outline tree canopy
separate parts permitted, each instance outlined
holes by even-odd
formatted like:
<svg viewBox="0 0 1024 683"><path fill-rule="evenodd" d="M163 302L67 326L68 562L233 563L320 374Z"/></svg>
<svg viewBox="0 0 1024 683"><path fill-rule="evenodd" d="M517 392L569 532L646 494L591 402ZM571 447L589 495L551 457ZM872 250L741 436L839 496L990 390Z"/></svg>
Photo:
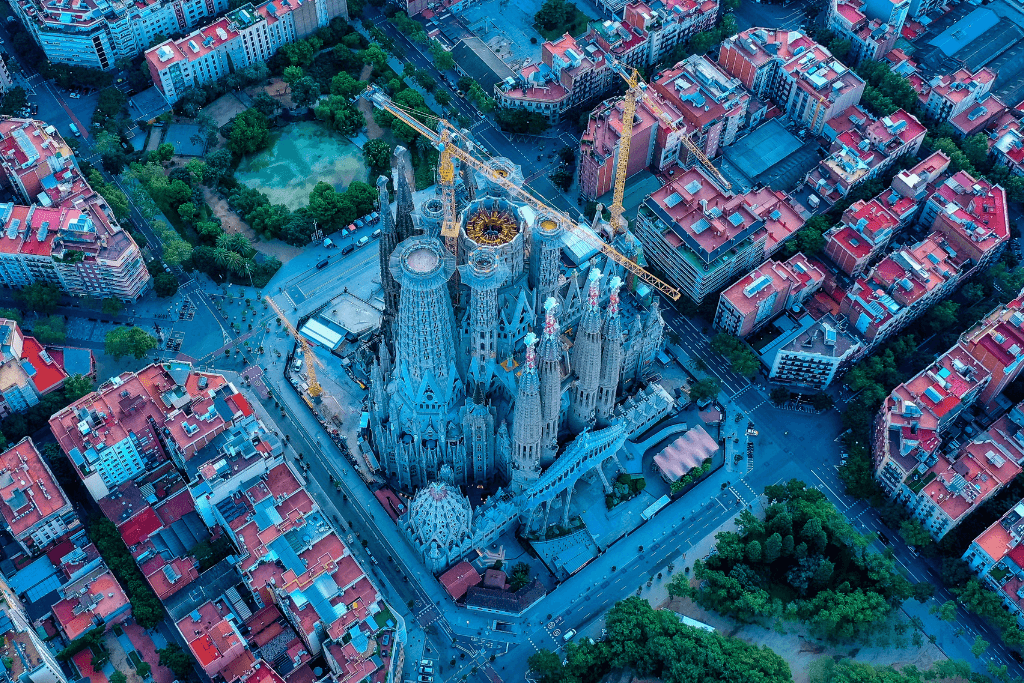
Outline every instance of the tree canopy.
<svg viewBox="0 0 1024 683"><path fill-rule="evenodd" d="M582 641L566 645L564 666L556 654L544 649L531 656L529 662L531 670L541 683L588 683L599 679L614 669L633 668L640 677L658 678L666 683L689 683L693 681L741 681L753 683L787 683L793 679L789 666L780 656L766 646L758 647L715 632L709 632L684 625L674 613L668 610L656 610L646 601L634 596L615 604L606 616L607 638L600 642Z"/></svg>
<svg viewBox="0 0 1024 683"><path fill-rule="evenodd" d="M157 342L154 337L138 327L119 327L108 332L105 338L105 352L114 358L119 359L130 355L137 359L144 358L152 349L156 348Z"/></svg>
<svg viewBox="0 0 1024 683"><path fill-rule="evenodd" d="M800 482L795 480L764 489L769 503L763 522L745 509L739 515L736 532L717 533L717 553L695 564L694 577L702 582L700 588L692 589L686 576L676 575L669 586L670 595L690 595L704 606L745 621L762 622L789 614L807 623L815 631L832 641L848 641L866 638L886 622L892 610L914 594L911 584L897 571L891 558L867 550L868 539L858 533L821 492Z"/></svg>

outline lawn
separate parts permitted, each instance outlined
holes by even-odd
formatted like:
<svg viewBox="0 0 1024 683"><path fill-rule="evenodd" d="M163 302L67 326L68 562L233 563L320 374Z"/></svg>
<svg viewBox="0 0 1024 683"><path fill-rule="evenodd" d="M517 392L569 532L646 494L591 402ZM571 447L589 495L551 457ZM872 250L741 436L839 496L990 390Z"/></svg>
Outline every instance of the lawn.
<svg viewBox="0 0 1024 683"><path fill-rule="evenodd" d="M565 12L566 16L562 22L549 29L545 29L539 24L535 22L534 27L542 36L546 40L556 40L566 33L574 37L581 35L586 32L590 18L582 12L571 2L565 3L566 10Z"/></svg>

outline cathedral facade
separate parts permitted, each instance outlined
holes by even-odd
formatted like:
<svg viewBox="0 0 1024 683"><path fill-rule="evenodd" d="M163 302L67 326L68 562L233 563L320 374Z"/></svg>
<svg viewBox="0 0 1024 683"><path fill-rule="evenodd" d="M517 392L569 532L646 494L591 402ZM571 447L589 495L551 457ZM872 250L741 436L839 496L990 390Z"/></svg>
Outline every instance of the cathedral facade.
<svg viewBox="0 0 1024 683"><path fill-rule="evenodd" d="M624 286L622 268L602 255L575 269L563 258L562 241L568 227L508 197L501 187L461 170L459 232L453 255L440 239L435 198L414 207L406 159L399 150L392 170L397 212L391 215L387 177L378 179L380 213L382 217L381 257L384 309L380 347L370 377L370 425L372 445L392 486L405 492L419 491L403 527L416 546L429 547L432 569L447 564L450 555L491 532L473 528L473 515L453 493L459 486L493 490L492 507L502 501L502 512L488 511L498 525L507 524L517 496L526 492L580 435L609 427L616 419L616 406L631 397L663 344L664 323L656 304L645 308ZM454 537L427 531L451 525ZM446 521L430 522L443 509Z"/></svg>

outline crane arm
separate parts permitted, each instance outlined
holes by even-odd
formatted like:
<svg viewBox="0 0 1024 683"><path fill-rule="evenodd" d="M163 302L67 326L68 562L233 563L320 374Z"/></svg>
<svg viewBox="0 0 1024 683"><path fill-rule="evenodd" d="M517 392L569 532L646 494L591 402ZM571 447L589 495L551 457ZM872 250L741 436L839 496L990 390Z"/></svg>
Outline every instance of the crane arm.
<svg viewBox="0 0 1024 683"><path fill-rule="evenodd" d="M728 181L699 148L687 137L682 136L682 142L708 172L715 176L725 190L731 190L731 185ZM647 84L643 82L638 73L633 69L631 74L629 69L620 66L616 70L631 87L626 96L626 104L628 104L630 92L645 91ZM646 99L645 103L660 120L674 130L678 129L679 125L672 116L659 105L654 97ZM626 123L624 119L620 148L628 150L628 142L625 138ZM619 168L616 172L616 190L618 189L619 179ZM623 163L622 173L624 175L625 168ZM624 176L622 180L624 185Z"/></svg>
<svg viewBox="0 0 1024 683"><path fill-rule="evenodd" d="M623 72L623 76L630 85L623 102L622 119L622 126L617 153L613 201L610 209L613 234L618 234L625 231L627 224L624 214L623 202L629 155L630 145L637 105L640 95L638 86L639 75L634 68L628 76Z"/></svg>
<svg viewBox="0 0 1024 683"><path fill-rule="evenodd" d="M297 330L290 322L280 308L269 296L265 296L264 298L294 339L299 343L303 350L303 355L306 362L307 370L307 374L309 378L309 394L314 398L319 397L323 392L316 376L316 366L322 365L313 353L310 343Z"/></svg>
<svg viewBox="0 0 1024 683"><path fill-rule="evenodd" d="M658 290L673 300L678 300L681 294L677 289L653 275L605 242L594 233L579 226L578 222L563 212L548 205L528 192L525 188L515 184L503 174L454 143L444 144L445 134L432 131L402 108L395 105L381 89L371 85L363 94L374 104L390 113L425 136L443 152L449 154L504 188L515 198L529 205L536 210L550 215L576 235L644 282ZM454 130L450 123L440 119L439 128Z"/></svg>

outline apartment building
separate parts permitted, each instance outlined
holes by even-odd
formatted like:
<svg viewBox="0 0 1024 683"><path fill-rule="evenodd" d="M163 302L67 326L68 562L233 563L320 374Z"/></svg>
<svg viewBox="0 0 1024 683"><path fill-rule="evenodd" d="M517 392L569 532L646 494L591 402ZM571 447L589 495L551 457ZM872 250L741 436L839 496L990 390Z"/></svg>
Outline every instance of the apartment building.
<svg viewBox="0 0 1024 683"><path fill-rule="evenodd" d="M828 386L843 368L847 365L862 346L859 340L845 329L844 321L835 319L830 313L815 320L810 314L801 316L794 327L761 352L762 361L769 367L769 379L813 390L820 390Z"/></svg>
<svg viewBox="0 0 1024 683"><path fill-rule="evenodd" d="M855 66L863 60L879 61L893 49L898 38L909 7L909 0L901 0L895 6L887 0L866 3L859 0L845 1L832 0L826 21L827 26L833 33L850 42L851 61ZM887 10L884 18L869 15L873 4L890 5L879 9Z"/></svg>
<svg viewBox="0 0 1024 683"><path fill-rule="evenodd" d="M691 165L685 148L680 152L683 136L710 158L717 155L720 147L732 143L745 119L749 95L737 80L721 72L709 59L699 56L692 56L670 68L656 74L638 106L630 146L626 172L630 176L646 168L661 171L676 163ZM591 114L586 132L581 138L579 171L581 192L585 198L595 199L613 188L622 127L622 98L603 102ZM669 121L659 116L655 111L660 111Z"/></svg>
<svg viewBox="0 0 1024 683"><path fill-rule="evenodd" d="M987 412L997 411L1004 400L998 394L1019 375L1024 354L1024 300L1022 291L1015 300L990 312L988 316L962 335L957 344L936 361L937 366L921 372L931 383L916 379L897 387L884 402L874 422L872 453L876 478L889 495L896 495L909 477L937 464L940 445L954 418L967 408L979 403ZM959 444L951 443L946 450L953 449Z"/></svg>
<svg viewBox="0 0 1024 683"><path fill-rule="evenodd" d="M1014 506L972 541L962 558L978 576L980 582L993 590L1001 599L1007 610L1016 617L1019 624L1024 624L1024 549L1021 545L1021 539L1024 532L1024 500Z"/></svg>
<svg viewBox="0 0 1024 683"><path fill-rule="evenodd" d="M876 119L858 106L853 106L829 121L823 133L831 139L830 152L805 178L805 183L823 198L832 203L848 195L852 188L877 176L905 155L916 155L928 130L915 117L901 109L888 116Z"/></svg>
<svg viewBox="0 0 1024 683"><path fill-rule="evenodd" d="M566 34L555 41L546 41L542 46L540 63L526 65L516 76L496 85L494 95L499 106L514 109L523 109L544 115L551 123L557 123L568 110L589 104L604 96L613 88L618 88L621 77L609 67L614 61L640 69L659 62L674 47L696 33L713 27L718 13L718 0L659 0L653 3L633 2L626 6L620 4L615 14L622 10L622 19L593 22L585 35L575 38Z"/></svg>
<svg viewBox="0 0 1024 683"><path fill-rule="evenodd" d="M723 41L719 53L719 66L739 80L755 98L772 100L794 121L800 123L815 135L820 134L828 121L860 101L865 85L862 79L831 55L829 51L798 30L751 28Z"/></svg>
<svg viewBox="0 0 1024 683"><path fill-rule="evenodd" d="M108 567L100 560L96 567L79 578L70 581L59 590L60 600L51 606L54 622L62 636L69 642L100 626L106 629L125 621L131 616L131 604L126 594Z"/></svg>
<svg viewBox="0 0 1024 683"><path fill-rule="evenodd" d="M923 109L929 117L942 121L953 118L962 112L973 108L977 103L981 102L992 87L996 74L988 68L982 68L972 74L964 67L951 74L937 75L930 81L921 96Z"/></svg>
<svg viewBox="0 0 1024 683"><path fill-rule="evenodd" d="M100 0L13 0L10 5L13 12L40 47L50 61L103 70L113 69L119 59L130 59L147 49L158 36L180 34L200 24L206 19L224 12L229 8L229 0L153 0L136 2Z"/></svg>
<svg viewBox="0 0 1024 683"><path fill-rule="evenodd" d="M639 209L635 233L643 245L646 257L663 272L669 281L693 301L699 302L741 274L749 271L777 250L804 222L796 205L786 194L765 189L741 195L732 195L722 191L701 169L695 167L684 171L648 197Z"/></svg>
<svg viewBox="0 0 1024 683"><path fill-rule="evenodd" d="M40 397L62 387L67 374L34 337L25 336L15 321L0 318L0 403L0 417L25 411L38 403Z"/></svg>
<svg viewBox="0 0 1024 683"><path fill-rule="evenodd" d="M718 0L656 0L652 2L643 2L634 0L623 7L623 20L648 35L649 51L646 64L659 64L676 47L697 33L710 30L714 27L719 7ZM614 3L622 3L624 0L608 0Z"/></svg>
<svg viewBox="0 0 1024 683"><path fill-rule="evenodd" d="M1010 238L1010 230L1006 192L1000 185L994 185L984 178L975 179L964 171L960 171L948 178L937 187L924 204L920 222L943 234L953 249L970 259L974 269L983 268L993 262L1000 254Z"/></svg>
<svg viewBox="0 0 1024 683"><path fill-rule="evenodd" d="M979 437L964 444L955 455L941 455L935 465L914 481L905 483L897 499L906 505L913 518L919 521L935 540L939 540L987 500L994 496L1020 473L1024 462L1024 434L1019 433L1024 423L1015 422L1014 418L1020 419L1024 416L1018 411L1001 418Z"/></svg>
<svg viewBox="0 0 1024 683"><path fill-rule="evenodd" d="M6 530L28 556L37 555L49 547L53 542L78 529L81 525L70 501L65 495L30 437L26 437L0 455L0 513Z"/></svg>
<svg viewBox="0 0 1024 683"><path fill-rule="evenodd" d="M199 445L210 441L215 432L222 431L242 413L233 397L237 392L221 375L197 372L187 363L170 362L148 366L137 373L126 372L105 382L94 392L80 399L51 417L49 427L93 497L98 500L108 496L113 488L164 462L169 457L180 467L196 453Z"/></svg>
<svg viewBox="0 0 1024 683"><path fill-rule="evenodd" d="M717 156L720 148L732 144L746 117L750 95L737 78L728 75L703 55L694 55L670 68L656 74L650 84L652 89L661 95L662 100L667 102L682 115L676 123L684 126L691 142L709 158Z"/></svg>
<svg viewBox="0 0 1024 683"><path fill-rule="evenodd" d="M970 264L962 255L951 249L941 234L933 233L919 243L901 248L882 259L868 274L859 278L848 288L840 306L840 312L867 343L860 355L866 354L918 317L935 303L949 295L971 272Z"/></svg>
<svg viewBox="0 0 1024 683"><path fill-rule="evenodd" d="M226 13L224 17L179 40L169 40L145 51L145 57L150 74L156 86L170 103L176 102L187 89L197 87L253 64L265 62L283 45L305 38L337 17L347 18L347 0L269 0L256 6L247 3Z"/></svg>
<svg viewBox="0 0 1024 683"><path fill-rule="evenodd" d="M110 297L134 302L147 291L151 280L138 247L129 234L120 227L108 203L89 186L79 169L72 151L51 126L35 120L7 119L0 121L0 173L26 204L0 203L0 284L18 288L40 281L54 284L73 296Z"/></svg>
<svg viewBox="0 0 1024 683"><path fill-rule="evenodd" d="M898 205L908 203L910 208L916 208L916 203L890 190L868 201L857 200L844 211L841 222L829 230L825 235L826 240L825 253L840 270L850 276L857 276L863 273L871 261L884 251L893 236L904 224L889 208L888 203Z"/></svg>
<svg viewBox="0 0 1024 683"><path fill-rule="evenodd" d="M0 596L2 600L0 607L0 636L16 655L9 658L8 675L10 680L28 683L69 683L53 653L33 627L21 601L6 581L0 578Z"/></svg>
<svg viewBox="0 0 1024 683"><path fill-rule="evenodd" d="M769 260L743 277L721 293L714 320L715 329L743 338L755 332L786 310L799 310L804 301L819 290L826 276L818 265L810 261L800 252L784 262Z"/></svg>

